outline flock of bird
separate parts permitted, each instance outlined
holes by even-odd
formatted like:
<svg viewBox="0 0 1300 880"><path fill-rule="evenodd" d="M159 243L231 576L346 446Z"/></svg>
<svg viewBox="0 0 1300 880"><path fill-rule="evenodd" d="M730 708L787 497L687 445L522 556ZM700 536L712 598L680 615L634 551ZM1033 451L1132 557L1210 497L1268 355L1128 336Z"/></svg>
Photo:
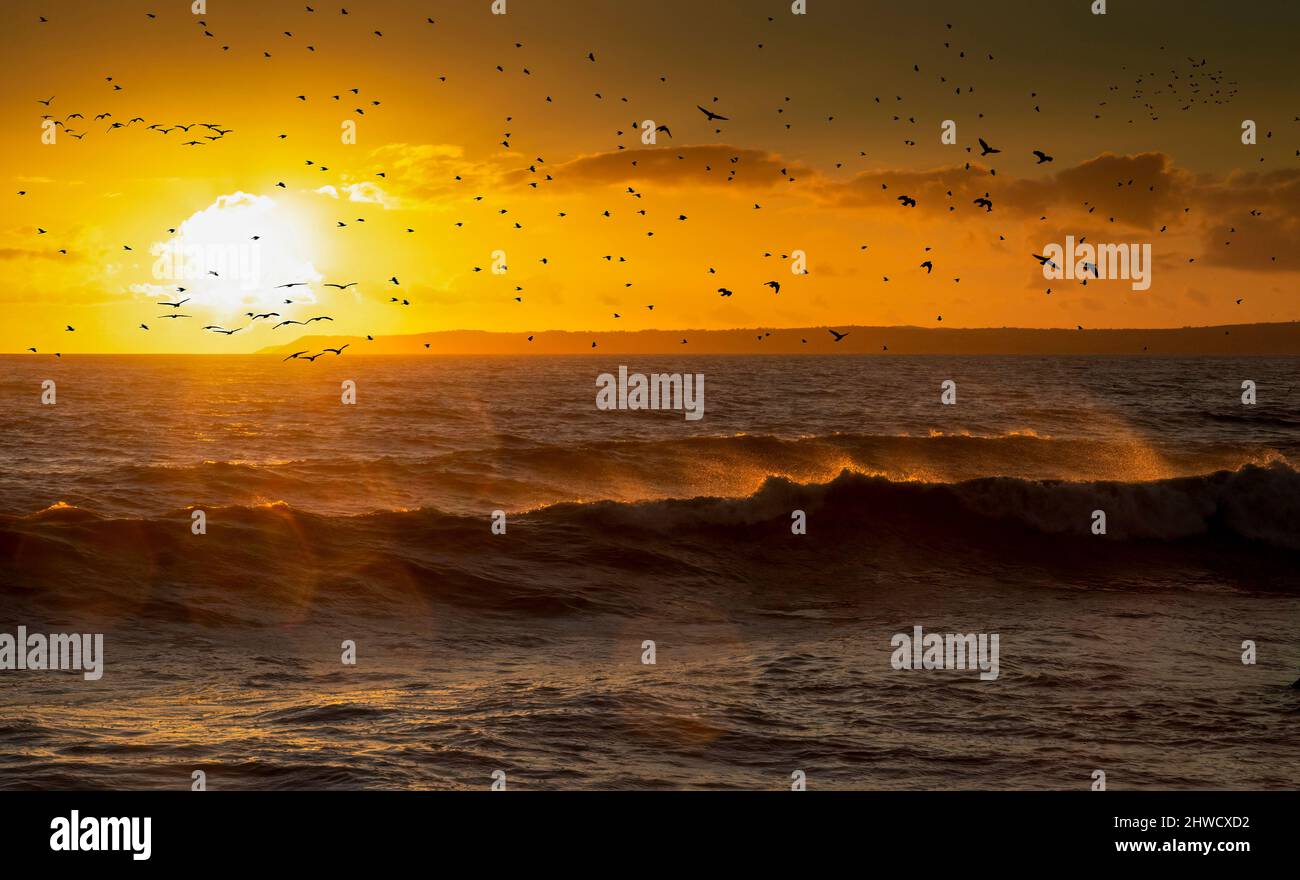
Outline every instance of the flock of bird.
<svg viewBox="0 0 1300 880"><path fill-rule="evenodd" d="M1157 103L1166 100L1176 101L1183 112L1198 104L1226 104L1237 96L1237 85L1221 70L1211 70L1205 60L1188 58L1186 64L1176 65L1163 74L1148 71L1135 76L1127 98L1128 105L1140 108L1151 122L1159 121L1162 112ZM41 117L44 122L51 121L66 134L79 141L91 134L90 123L104 123L103 135L113 135L137 128L166 137L179 131L181 145L192 148L215 145L234 133L235 129L218 122L150 123L137 114L121 121L111 112L105 111L94 115L88 123L83 112L74 112L58 117L48 112ZM277 311L250 311L245 314L247 322L240 326L228 327L217 324L203 325L202 331L230 337L264 322L276 330L286 327L307 327L320 322L334 322L333 315L293 316ZM680 133L711 133L716 136L725 135L727 123L733 122L731 112L724 109L721 97L714 96L708 101L694 103L695 125L686 120L674 121ZM968 158L963 169L991 187L972 200L968 209L986 217L997 214L998 198L995 194L997 171L995 164L984 166L975 164ZM150 331L148 320L165 321L194 321L195 315L182 310L193 298L185 297L155 304L168 311L139 323L139 330ZM983 136L978 136L975 144L964 149L971 158L990 163L996 163L1007 157L1002 148L993 145ZM520 166L527 173L527 188L537 190L555 182L555 178L544 170L545 162L540 156ZM341 104L345 99L357 99L353 112L364 117L366 110L380 108L384 102L376 98L360 99L362 88L354 87L328 97ZM894 124L913 126L920 124L915 115L907 115L906 102L901 95L896 95L891 105ZM955 46L951 37L953 24L946 24L943 45L949 64L967 59L966 51ZM326 353L341 356L350 344L313 353L309 350L296 352L283 359L313 363ZM890 193L884 197L906 210L913 210L923 206L922 196L912 193ZM1056 161L1046 150L1037 147L1016 152L1028 162L1032 156L1033 166L1042 166ZM737 181L744 168L743 157L738 154L727 157L726 182ZM795 125L786 111L792 108L792 99L786 96L776 109L779 124L787 131ZM940 264L929 246L924 249L925 258L917 268L932 276ZM204 39L218 41L222 52L229 52L232 46L220 42L204 18L196 21ZM509 151L516 139L511 129L513 117L507 115L500 145ZM1110 87L1110 96L1098 104L1097 119L1110 105L1110 100L1123 95L1123 88L1117 84ZM628 180L639 179L637 151L633 150L627 160ZM326 283L320 286L344 292L359 286L360 281ZM275 286L275 290L289 290L311 286L311 282L287 281ZM594 70L599 70L598 53L592 50L583 57L583 63ZM953 192L949 188L943 206L949 214L958 211ZM408 307L412 304L408 296L388 296L388 305ZM671 141L674 137L672 126L661 122L653 130ZM955 85L955 96L970 96L976 92L975 85ZM53 111L58 95L35 99L45 110ZM782 283L773 279L762 284L776 297L782 293ZM646 194L629 184L624 193L631 201L640 200ZM365 218L335 220L335 229L346 229L352 223L366 223ZM304 166L328 173L330 167L313 159L304 159ZM122 92L125 87L111 76L106 76L105 81L111 92ZM720 298L731 298L737 294L724 284L715 289ZM634 122L628 131L619 130L617 134L621 138L630 132L640 138L640 122ZM782 168L779 173L786 182L793 184L798 178L787 168ZM626 257L605 254L599 257L607 262L627 263ZM828 330L835 344L842 342L849 334ZM522 303L524 288L515 285L513 300ZM314 6L307 5L302 15L313 16L320 14ZM498 218L511 216L509 207L496 208ZM477 194L469 198L470 203L483 203L488 196ZM901 140L907 146L916 146L916 138L910 135ZM687 214L678 212L675 219L679 223L690 222ZM1134 187L1135 180L1117 181L1117 187ZM1081 206L1091 215L1096 209L1090 200ZM402 287L395 274L386 282L396 288ZM295 40L294 32L287 30L281 33L282 39ZM632 213L643 218L648 217L648 211L641 207ZM603 219L613 219L614 212L607 209L600 214ZM39 237L48 234L48 229L37 226L34 230ZM307 103L309 95L299 93L293 100ZM189 291L184 287L176 287L176 296L183 297ZM1049 262L1045 256L1031 254L1041 265ZM912 64L912 74L922 74L921 64ZM705 173L717 173L710 162L702 168ZM946 75L938 75L939 84L951 85ZM1147 196L1156 196L1156 185L1148 185ZM759 345L772 334L768 332L757 335ZM510 219L514 229L523 229L523 225L516 219ZM306 51L315 52L317 47L309 42L304 44ZM880 96L874 96L874 104L883 105L887 102ZM507 73L507 65L497 64L496 72ZM383 32L376 28L371 35L375 38L383 38ZM521 75L532 76L531 68L523 66ZM836 115L826 115L826 124L834 124ZM549 259L543 255L538 262L544 266L550 265ZM433 17L424 19L429 27L438 24ZM596 91L593 99L604 101L604 93ZM295 305L295 300L286 297L283 306ZM269 59L274 56L269 50L262 50L263 57ZM1030 92L1030 100L1038 102L1038 92ZM880 183L882 191L890 191L890 183ZM456 220L456 228L465 228L465 220ZM867 151L860 150L857 158L867 159ZM1041 103L1034 103L1033 112L1041 112ZM376 176L387 180L387 171L380 171ZM278 139L286 140L289 132L278 133ZM716 276L717 270L710 265L706 272ZM524 43L514 42L514 49L524 49ZM1252 219L1260 217L1262 212L1250 211ZM761 203L754 203L752 210L763 210ZM406 234L415 234L415 228L405 227ZM993 54L986 54L987 64L994 61ZM49 24L50 19L41 16L40 24ZM997 241L1006 242L1005 234L998 234ZM347 8L341 8L338 15L349 15ZM617 150L627 150L626 144L618 143ZM560 210L558 217L565 218L570 213ZM129 245L122 245L124 252L135 250ZM960 284L961 276L955 276L951 283ZM764 252L764 258L775 258L772 252ZM287 184L282 181L275 185L287 190ZM156 13L147 13L149 20L157 19ZM677 160L686 161L685 154L678 153ZM841 170L846 163L837 162L834 167ZM64 332L75 332L75 328L69 324ZM644 234L653 238L655 231L650 229ZM622 312L613 312L613 318L622 318ZM653 303L644 305L647 310L654 311ZM67 255L67 248L60 248L58 254ZM485 270L476 265L472 271L477 273ZM869 246L863 243L858 250L867 251ZM1089 282L1086 276L1078 282L1085 285ZM447 82L447 75L437 77L442 82ZM1111 215L1108 222L1115 223L1117 218ZM625 289L634 286L630 281L625 283ZM667 82L667 76L659 76L661 82ZM628 97L621 97L622 103L629 103ZM1086 236L1076 236L1080 242L1086 240ZM936 322L944 320L941 314L936 316ZM458 175L454 183L464 183ZM27 196L27 191L19 191L19 196ZM590 347L597 348L597 341L593 340ZM883 282L890 282L889 276L883 276ZM374 335L367 335L365 339L373 341ZM764 49L764 43L758 43L758 49ZM78 124L76 129L68 128L73 123ZM801 338L802 344L808 344L807 338ZM1192 207L1185 207L1184 213L1190 212ZM548 94L546 102L551 103L552 97ZM781 259L789 259L789 255L782 254ZM29 351L38 352L34 345ZM219 277L216 271L208 273Z"/></svg>

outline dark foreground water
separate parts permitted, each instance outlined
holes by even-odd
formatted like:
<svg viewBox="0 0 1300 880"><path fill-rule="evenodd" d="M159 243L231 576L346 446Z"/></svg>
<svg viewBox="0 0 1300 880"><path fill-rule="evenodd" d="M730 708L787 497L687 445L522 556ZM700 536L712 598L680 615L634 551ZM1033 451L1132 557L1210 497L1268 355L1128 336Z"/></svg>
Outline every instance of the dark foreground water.
<svg viewBox="0 0 1300 880"><path fill-rule="evenodd" d="M627 360L631 370L705 374L705 418L688 422L681 412L602 412L595 407L596 375L620 366L597 358L374 359L329 356L310 365L263 358L0 358L0 632L104 632L106 665L98 682L67 671L0 670L0 787L188 787L195 768L216 788L487 787L500 769L512 788L783 787L802 769L811 788L1086 788L1102 769L1110 787L1297 788L1300 655L1300 360L1083 358L663 358ZM1000 634L1000 676L983 682L974 670L893 670L890 637L913 630ZM340 404L340 383L357 382L357 405ZM40 405L42 380L56 381L57 404ZM957 405L940 405L943 381L957 382ZM807 535L791 534L791 511L807 513ZM357 643L356 666L339 662L343 640ZM1258 404L1242 406L1242 381L1256 382ZM1107 512L1107 535L1092 535L1093 510ZM490 531L493 510L508 514L505 535ZM1244 640L1256 642L1258 663L1241 663ZM205 512L207 534L191 533L192 511ZM655 642L656 664L641 662L646 640Z"/></svg>

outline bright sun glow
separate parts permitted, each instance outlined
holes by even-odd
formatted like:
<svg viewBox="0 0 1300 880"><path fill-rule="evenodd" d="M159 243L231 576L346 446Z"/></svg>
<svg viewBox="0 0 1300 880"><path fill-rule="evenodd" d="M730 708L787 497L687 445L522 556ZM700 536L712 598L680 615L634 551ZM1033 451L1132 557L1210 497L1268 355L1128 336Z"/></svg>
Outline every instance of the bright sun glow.
<svg viewBox="0 0 1300 880"><path fill-rule="evenodd" d="M234 322L248 312L272 311L289 297L296 303L315 303L315 295L308 286L279 289L279 285L321 282L322 277L313 264L311 236L303 231L307 227L293 218L290 209L270 197L238 192L219 197L213 204L187 218L166 241L155 243L151 250L154 283L135 286L135 292L163 301L167 298L189 299L184 311L215 321Z"/></svg>

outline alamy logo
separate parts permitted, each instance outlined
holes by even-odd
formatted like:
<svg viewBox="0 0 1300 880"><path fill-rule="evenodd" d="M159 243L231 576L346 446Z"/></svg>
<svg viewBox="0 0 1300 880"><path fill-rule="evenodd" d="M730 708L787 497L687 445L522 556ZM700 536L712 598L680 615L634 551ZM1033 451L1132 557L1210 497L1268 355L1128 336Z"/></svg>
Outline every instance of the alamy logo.
<svg viewBox="0 0 1300 880"><path fill-rule="evenodd" d="M184 281L193 283L211 278L223 279L228 282L237 282L241 290L248 292L258 289L261 284L261 244L173 243L154 244L151 253L156 258L152 268L154 280L168 282Z"/></svg>
<svg viewBox="0 0 1300 880"><path fill-rule="evenodd" d="M911 635L900 633L893 636L890 643L895 649L891 657L891 667L896 670L928 670L939 669L980 671L979 678L984 681L996 680L999 675L999 634L954 634L923 633L922 626L915 626Z"/></svg>
<svg viewBox="0 0 1300 880"><path fill-rule="evenodd" d="M33 633L29 635L25 626L18 626L16 635L0 632L0 670L82 670L85 680L99 680L103 673L103 634L51 634Z"/></svg>
<svg viewBox="0 0 1300 880"><path fill-rule="evenodd" d="M686 420L700 420L704 414L704 375L700 373L650 374L634 373L629 375L627 366L620 366L617 377L609 373L603 373L597 377L596 407L600 410L684 410Z"/></svg>
<svg viewBox="0 0 1300 880"><path fill-rule="evenodd" d="M61 852L130 851L133 859L139 861L148 860L151 855L151 817L81 817L78 810L73 810L69 817L56 817L49 822L51 830L50 847L52 851Z"/></svg>
<svg viewBox="0 0 1300 880"><path fill-rule="evenodd" d="M1076 243L1074 236L1067 236L1065 245L1049 244L1038 259L1042 263L1044 278L1051 280L1079 280L1086 283L1089 279L1104 280L1131 280L1133 290L1144 291L1151 287L1152 244L1102 244Z"/></svg>

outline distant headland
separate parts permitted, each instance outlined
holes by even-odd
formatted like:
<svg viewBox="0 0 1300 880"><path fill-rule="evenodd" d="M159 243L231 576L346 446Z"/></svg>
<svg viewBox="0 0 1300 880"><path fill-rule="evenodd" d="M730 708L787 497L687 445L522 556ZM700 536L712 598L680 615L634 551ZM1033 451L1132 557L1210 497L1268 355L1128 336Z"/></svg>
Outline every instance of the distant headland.
<svg viewBox="0 0 1300 880"><path fill-rule="evenodd" d="M352 345L351 353L383 355L424 354L449 355L656 355L679 354L754 355L845 354L862 355L1300 355L1300 322L1151 329L1113 329L943 328L859 326L731 329L727 330L547 331L512 333L460 330L389 336L300 336L284 344L262 349L259 353L285 355L299 350Z"/></svg>

